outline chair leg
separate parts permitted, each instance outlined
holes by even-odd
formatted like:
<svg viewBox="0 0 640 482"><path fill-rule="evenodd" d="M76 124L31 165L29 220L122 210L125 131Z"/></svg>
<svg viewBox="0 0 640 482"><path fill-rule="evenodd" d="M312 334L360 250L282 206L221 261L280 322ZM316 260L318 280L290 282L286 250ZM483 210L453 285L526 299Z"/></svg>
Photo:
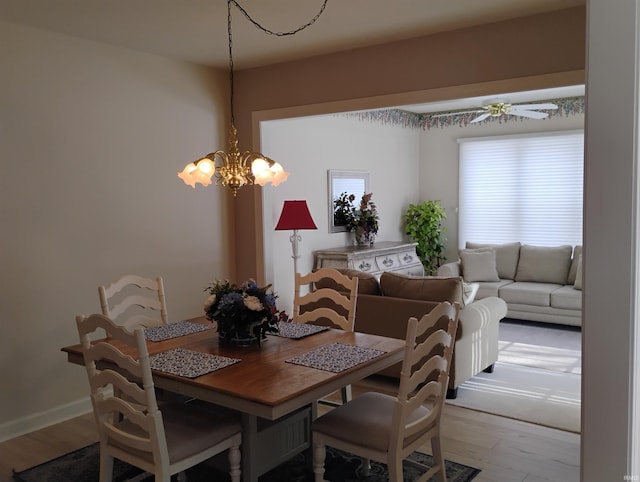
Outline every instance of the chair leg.
<svg viewBox="0 0 640 482"><path fill-rule="evenodd" d="M457 399L458 387L455 388L447 388L446 397L446 399Z"/></svg>
<svg viewBox="0 0 640 482"><path fill-rule="evenodd" d="M371 466L370 459L362 457L361 460L361 464L358 470L358 474L362 476L362 477L366 477L370 475Z"/></svg>
<svg viewBox="0 0 640 482"><path fill-rule="evenodd" d="M348 401L352 400L352 389L351 385L347 385L341 389L342 398L342 402L343 404L348 402Z"/></svg>
<svg viewBox="0 0 640 482"><path fill-rule="evenodd" d="M314 444L313 456L314 460L313 464L314 480L316 482L323 482L325 469L324 468L326 453L326 447L322 444Z"/></svg>
<svg viewBox="0 0 640 482"><path fill-rule="evenodd" d="M114 458L111 456L101 447L100 454L100 467L99 482L112 482L113 476L113 472Z"/></svg>
<svg viewBox="0 0 640 482"><path fill-rule="evenodd" d="M389 460L388 459L389 482L403 482L404 477L403 476L403 472L402 459L398 460L394 457Z"/></svg>
<svg viewBox="0 0 640 482"><path fill-rule="evenodd" d="M446 482L446 472L444 459L442 451L440 435L438 434L431 438L431 443L433 456L433 460L434 466L438 465L440 469L437 473L437 480L440 482Z"/></svg>
<svg viewBox="0 0 640 482"><path fill-rule="evenodd" d="M240 482L241 478L241 470L240 466L241 462L241 456L240 447L237 445L229 448L228 458L229 460L229 474L232 482Z"/></svg>

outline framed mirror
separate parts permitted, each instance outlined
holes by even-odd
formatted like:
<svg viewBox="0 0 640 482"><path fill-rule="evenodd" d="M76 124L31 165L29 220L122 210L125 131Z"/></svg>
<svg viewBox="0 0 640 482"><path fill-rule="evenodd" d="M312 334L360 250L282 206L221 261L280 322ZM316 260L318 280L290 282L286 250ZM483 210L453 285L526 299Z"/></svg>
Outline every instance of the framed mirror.
<svg viewBox="0 0 640 482"><path fill-rule="evenodd" d="M369 172L365 171L328 170L328 206L329 232L332 233L348 231L346 224L335 216L335 207L334 202L342 193L355 194L355 199L354 203L359 203L363 194L370 191L370 177Z"/></svg>

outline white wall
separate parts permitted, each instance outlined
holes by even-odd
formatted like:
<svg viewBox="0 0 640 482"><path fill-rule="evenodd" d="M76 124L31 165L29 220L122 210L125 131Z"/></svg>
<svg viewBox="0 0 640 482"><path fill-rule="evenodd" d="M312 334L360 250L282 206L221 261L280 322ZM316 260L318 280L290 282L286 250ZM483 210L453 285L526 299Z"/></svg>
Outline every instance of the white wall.
<svg viewBox="0 0 640 482"><path fill-rule="evenodd" d="M1 224L0 247L0 441L74 414L88 393L84 369L69 364L59 348L77 342L74 315L100 311L97 285L110 283L127 272L164 277L169 313L172 320L201 315L205 284L214 277L228 277L232 271L233 250L229 240L228 191L214 188L192 190L175 176L186 162L226 144L227 77L225 73L114 47L0 22L0 220Z"/></svg>
<svg viewBox="0 0 640 482"><path fill-rule="evenodd" d="M444 128L435 128L425 131L421 136L420 153L421 157L420 172L421 200L437 199L441 201L447 213L446 228L445 256L449 261L457 259L458 244L458 179L459 169L457 140L461 138L482 137L565 130L582 129L584 125L584 114L565 116L552 116L543 120L518 119L505 122L490 122L460 126L456 125Z"/></svg>
<svg viewBox="0 0 640 482"><path fill-rule="evenodd" d="M267 279L272 281L279 295L278 307L291 313L294 291L292 249L289 239L292 231L274 231L284 200L306 199L318 230L298 231L302 238L297 272L305 273L313 268L313 251L351 244L352 233L329 233L327 171L333 169L370 171L370 189L379 212L379 230L377 239L381 241L396 241L408 239L403 235L402 216L409 204L418 201L419 131L364 121L343 116L327 115L265 122L261 125L262 152L282 163L291 174L287 182L275 188L269 187L264 190L265 202L265 250L267 254Z"/></svg>

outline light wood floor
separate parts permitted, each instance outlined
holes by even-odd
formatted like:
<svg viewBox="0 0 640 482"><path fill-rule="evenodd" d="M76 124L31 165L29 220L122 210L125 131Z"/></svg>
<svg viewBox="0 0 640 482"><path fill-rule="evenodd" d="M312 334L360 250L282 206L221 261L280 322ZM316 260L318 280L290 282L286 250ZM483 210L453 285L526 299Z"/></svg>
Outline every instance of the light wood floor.
<svg viewBox="0 0 640 482"><path fill-rule="evenodd" d="M482 469L474 482L579 482L579 459L580 435L539 426L445 404L442 421L443 443L446 459ZM87 445L97 440L92 413L4 442L0 444L0 482L10 482L12 469L19 471ZM395 388L383 379L373 378L353 387L354 397L363 390L378 390L392 393ZM423 452L430 453L429 447L425 445Z"/></svg>

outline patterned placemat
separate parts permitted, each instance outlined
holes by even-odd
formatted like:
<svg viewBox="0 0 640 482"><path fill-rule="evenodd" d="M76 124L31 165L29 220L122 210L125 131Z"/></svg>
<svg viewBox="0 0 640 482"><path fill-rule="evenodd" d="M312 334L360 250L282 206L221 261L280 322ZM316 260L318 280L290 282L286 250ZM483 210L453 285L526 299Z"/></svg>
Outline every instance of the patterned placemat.
<svg viewBox="0 0 640 482"><path fill-rule="evenodd" d="M212 329L212 325L186 321L179 321L144 329L146 340L156 342L178 337L206 330Z"/></svg>
<svg viewBox="0 0 640 482"><path fill-rule="evenodd" d="M200 376L234 364L242 360L188 350L181 348L177 348L150 356L150 360L151 368L160 371L189 378L195 378Z"/></svg>
<svg viewBox="0 0 640 482"><path fill-rule="evenodd" d="M277 336L296 339L301 338L330 329L329 327L310 324L290 322L278 322L278 333L267 333Z"/></svg>
<svg viewBox="0 0 640 482"><path fill-rule="evenodd" d="M337 373L348 369L382 355L386 351L340 343L333 343L299 356L286 360L286 362Z"/></svg>

